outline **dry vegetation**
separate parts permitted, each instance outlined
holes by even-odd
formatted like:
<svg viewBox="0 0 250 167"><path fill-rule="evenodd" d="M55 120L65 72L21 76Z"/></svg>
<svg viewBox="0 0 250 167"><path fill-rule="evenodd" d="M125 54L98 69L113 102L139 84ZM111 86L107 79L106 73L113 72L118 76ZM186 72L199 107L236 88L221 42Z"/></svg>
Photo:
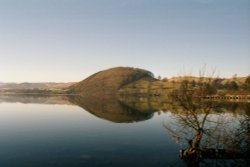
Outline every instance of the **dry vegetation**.
<svg viewBox="0 0 250 167"><path fill-rule="evenodd" d="M119 89L125 85L135 81L147 78L149 79L153 79L153 74L150 72L142 69L125 67L115 67L117 68L113 68L99 72L76 84L70 87L69 87L68 91L71 93L75 93L77 94L93 96L106 95L112 95L116 94Z"/></svg>

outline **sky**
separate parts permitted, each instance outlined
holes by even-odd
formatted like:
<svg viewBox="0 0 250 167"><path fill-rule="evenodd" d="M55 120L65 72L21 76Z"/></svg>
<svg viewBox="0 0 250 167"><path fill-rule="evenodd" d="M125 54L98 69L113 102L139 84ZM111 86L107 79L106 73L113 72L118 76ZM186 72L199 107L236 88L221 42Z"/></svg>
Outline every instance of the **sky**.
<svg viewBox="0 0 250 167"><path fill-rule="evenodd" d="M118 66L136 67L146 69L152 72L157 76L168 77L183 75L197 75L202 66L206 65L208 72L216 70L216 75L223 77L230 77L235 74L242 76L250 75L250 0L244 0L21 0L0 0L0 82L44 82L48 81L61 82L79 81L98 71Z"/></svg>

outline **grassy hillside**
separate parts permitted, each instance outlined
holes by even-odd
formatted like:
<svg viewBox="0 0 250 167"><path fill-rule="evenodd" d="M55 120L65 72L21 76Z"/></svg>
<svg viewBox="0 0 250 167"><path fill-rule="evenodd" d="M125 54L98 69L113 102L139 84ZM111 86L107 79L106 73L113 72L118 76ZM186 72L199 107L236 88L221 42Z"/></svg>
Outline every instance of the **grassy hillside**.
<svg viewBox="0 0 250 167"><path fill-rule="evenodd" d="M243 77L227 78L215 78L217 77L211 78L205 77L204 79L206 80L204 81L209 80L211 79L212 81L217 80L219 80L222 85L226 85L224 84L234 81L239 85L240 85L244 84L247 78L248 77ZM171 82L181 82L185 80L190 82L195 81L195 82L199 82L200 78L201 77L189 76L182 76L178 77L174 77L169 79L168 81Z"/></svg>
<svg viewBox="0 0 250 167"><path fill-rule="evenodd" d="M166 96L168 95L175 90L179 89L181 85L185 82L187 82L189 86L190 90L197 90L201 83L203 84L207 84L212 93L225 94L249 94L249 83L247 87L246 81L248 77L223 78L213 78L203 77L205 78L190 76L183 76L181 77L174 77L170 79L156 80L148 80L144 79L133 82L123 87L119 90L120 95L128 95L151 96Z"/></svg>
<svg viewBox="0 0 250 167"><path fill-rule="evenodd" d="M122 87L132 82L134 82L143 79L154 80L153 78L153 74L150 72L142 69L126 67L115 67L117 68L113 68L98 72L98 73L92 75L86 79L80 82L69 87L68 92L70 93L74 93L84 95L98 96L101 95L112 95L117 94L118 90Z"/></svg>
<svg viewBox="0 0 250 167"><path fill-rule="evenodd" d="M119 94L122 95L160 95L168 95L174 88L178 86L178 84L177 83L164 81L158 80L152 80L143 79L136 81L129 84L123 87L119 90Z"/></svg>
<svg viewBox="0 0 250 167"><path fill-rule="evenodd" d="M189 86L190 90L194 91L199 89L202 84L206 85L207 93L212 94L220 93L221 94L249 94L246 84L247 77L222 78L218 78L200 77L190 76L174 77L170 79L166 79L158 80L154 78L152 73L146 70L136 68L124 67L117 67L106 70L97 73L80 82L69 87L68 93L73 93L82 95L93 96L110 95L114 95L118 94L124 96L122 95L151 96L167 96L174 91L179 89L183 82L187 82Z"/></svg>

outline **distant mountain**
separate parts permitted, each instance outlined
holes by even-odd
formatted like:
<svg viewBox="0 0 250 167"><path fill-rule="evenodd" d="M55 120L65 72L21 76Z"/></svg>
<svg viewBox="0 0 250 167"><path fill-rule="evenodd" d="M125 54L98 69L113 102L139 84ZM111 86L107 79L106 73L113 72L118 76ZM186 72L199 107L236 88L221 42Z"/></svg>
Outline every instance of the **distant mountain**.
<svg viewBox="0 0 250 167"><path fill-rule="evenodd" d="M65 88L74 84L75 84L74 82L66 83L55 83L51 82L39 83L30 83L26 82L24 83L0 83L0 89L60 89Z"/></svg>
<svg viewBox="0 0 250 167"><path fill-rule="evenodd" d="M86 79L73 85L69 87L69 93L74 93L78 94L91 96L108 95L115 95L121 87L122 87L130 83L141 79L145 79L154 80L153 74L149 71L137 68L125 67L117 67L109 69L102 71L101 71L92 75Z"/></svg>

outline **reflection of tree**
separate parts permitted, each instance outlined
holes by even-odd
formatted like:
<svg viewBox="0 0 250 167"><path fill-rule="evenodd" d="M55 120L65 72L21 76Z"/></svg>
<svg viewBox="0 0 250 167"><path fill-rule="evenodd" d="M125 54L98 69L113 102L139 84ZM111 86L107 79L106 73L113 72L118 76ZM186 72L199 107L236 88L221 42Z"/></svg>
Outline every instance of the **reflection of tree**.
<svg viewBox="0 0 250 167"><path fill-rule="evenodd" d="M168 122L165 126L169 133L177 143L185 146L186 148L180 151L180 158L184 159L189 165L199 165L200 160L209 159L247 159L247 153L249 153L250 127L250 123L249 116L245 115L237 115L233 117L224 113L216 103L205 101L197 97L206 94L204 84L199 83L200 87L197 88L198 92L190 88L190 84L187 82L183 82L180 88L172 94L175 103L177 103L181 106L175 111L173 122Z"/></svg>
<svg viewBox="0 0 250 167"><path fill-rule="evenodd" d="M238 116L234 118L230 117L227 117L227 114L216 113L216 110L213 109L209 110L206 108L193 107L193 110L187 110L184 107L182 111L177 111L177 113L173 115L175 122L170 122L167 124L165 126L171 136L175 139L177 143L184 145L186 148L180 151L180 157L186 161L187 163L191 163L193 165L199 163L201 160L209 158L210 159L246 159L250 149L249 147L250 135L250 121L249 116L244 115Z"/></svg>

